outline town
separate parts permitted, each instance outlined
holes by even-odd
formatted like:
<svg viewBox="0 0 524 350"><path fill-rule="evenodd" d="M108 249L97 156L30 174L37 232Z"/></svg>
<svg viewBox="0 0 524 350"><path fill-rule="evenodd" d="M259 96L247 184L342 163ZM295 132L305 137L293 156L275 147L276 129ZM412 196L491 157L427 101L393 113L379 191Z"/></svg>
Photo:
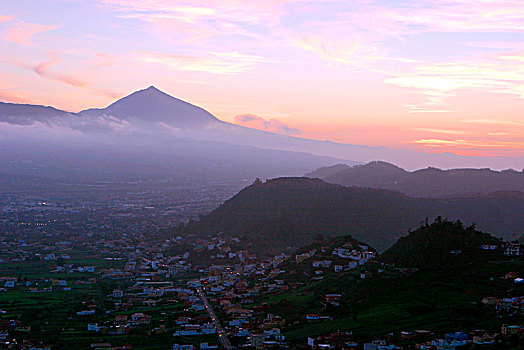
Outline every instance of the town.
<svg viewBox="0 0 524 350"><path fill-rule="evenodd" d="M244 348L267 349L287 348L334 349L456 349L476 347L510 347L523 340L522 318L524 307L522 261L523 249L518 241L479 245L480 254L491 254L496 250L507 260L498 263L489 278L507 290L507 295L479 295L470 291L467 300L494 317L490 327L456 328L442 332L442 328L405 328L402 322L393 322L399 316L385 309L372 308L368 313L359 300L347 301L352 291L369 283L379 285L387 281L409 279L418 270L393 266L381 262L373 248L348 236L324 237L320 233L312 245L270 256L246 249L241 237L224 234L212 237L166 233L163 229L152 235L122 230L122 234L69 233L65 236L53 234L46 225L37 225L35 230L29 230L26 222L5 222L0 236L0 345L7 349L64 349L72 347L98 349L239 349Z"/></svg>

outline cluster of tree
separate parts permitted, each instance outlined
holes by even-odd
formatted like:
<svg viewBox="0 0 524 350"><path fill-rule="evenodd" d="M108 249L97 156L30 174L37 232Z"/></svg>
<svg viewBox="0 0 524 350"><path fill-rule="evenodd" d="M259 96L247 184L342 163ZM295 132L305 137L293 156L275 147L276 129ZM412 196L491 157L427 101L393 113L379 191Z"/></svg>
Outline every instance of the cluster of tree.
<svg viewBox="0 0 524 350"><path fill-rule="evenodd" d="M446 266L455 266L463 264L472 264L479 263L491 258L502 256L501 244L502 239L494 237L489 234L477 230L474 225L466 226L459 220L455 221L442 219L439 215L431 225L427 219L419 228L400 239L380 256L380 260L385 263L392 264L399 267L430 268L436 268L440 269ZM495 250L481 248L483 246L498 246Z"/></svg>
<svg viewBox="0 0 524 350"><path fill-rule="evenodd" d="M261 253L273 253L291 248L296 248L311 243L319 233L331 236L349 235L382 251L392 245L400 237L427 217L451 217L467 223L476 222L481 229L509 239L514 233L521 234L524 226L524 218L521 214L524 206L524 193L509 193L487 196L476 196L464 198L411 198L399 192L387 190L341 186L327 183L319 179L303 178L279 178L263 182L258 181L244 189L209 214L201 217L199 221L191 222L183 229L188 233L204 235L223 233L242 237Z"/></svg>

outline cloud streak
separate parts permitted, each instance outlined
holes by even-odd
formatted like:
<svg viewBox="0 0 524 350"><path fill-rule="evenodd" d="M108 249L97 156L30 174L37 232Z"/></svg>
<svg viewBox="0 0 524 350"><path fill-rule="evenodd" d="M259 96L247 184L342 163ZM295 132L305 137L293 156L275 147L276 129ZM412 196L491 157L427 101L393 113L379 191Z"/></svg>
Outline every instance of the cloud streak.
<svg viewBox="0 0 524 350"><path fill-rule="evenodd" d="M520 54L509 56L503 56L486 57L476 61L461 61L445 63L433 63L417 65L409 72L399 74L385 79L385 83L391 84L401 87L414 89L425 95L428 99L423 104L411 105L407 106L411 113L424 112L447 112L442 107L446 105L446 99L462 90L478 90L491 93L511 94L519 98L524 98L524 55Z"/></svg>
<svg viewBox="0 0 524 350"><path fill-rule="evenodd" d="M101 0L99 5L122 13L125 15L145 19L164 17L189 22L196 22L204 20L214 21L216 24L226 22L231 22L243 23L252 25L261 24L275 25L279 23L282 12L282 6L305 1L301 0L252 0L248 1L234 0L230 0L215 2L200 0L191 1L183 0L153 0L149 1L133 0Z"/></svg>
<svg viewBox="0 0 524 350"><path fill-rule="evenodd" d="M471 140L461 139L455 139L451 140L447 139L440 139L433 138L429 139L421 139L413 140L412 143L421 145L425 147L434 148L440 148L443 150L477 150L481 151L484 150L513 151L517 154L524 154L524 142L520 141L491 141L491 142Z"/></svg>
<svg viewBox="0 0 524 350"><path fill-rule="evenodd" d="M277 119L266 119L256 115L250 114L243 114L235 116L235 121L240 124L246 126L258 129L289 135L298 135L303 134L301 130L297 128L291 127Z"/></svg>
<svg viewBox="0 0 524 350"><path fill-rule="evenodd" d="M524 126L524 123L497 119L463 119L458 121L462 123L477 124L498 125L509 126Z"/></svg>
<svg viewBox="0 0 524 350"><path fill-rule="evenodd" d="M245 72L257 63L268 62L265 58L259 56L244 54L235 51L231 52L215 52L201 53L193 55L177 54L169 54L154 52L143 52L138 54L136 58L139 62L162 64L170 67L176 70L192 72L203 72L215 74L233 74Z"/></svg>
<svg viewBox="0 0 524 350"><path fill-rule="evenodd" d="M57 81L76 87L87 88L88 84L73 76L61 73L52 72L51 69L54 65L55 66L61 62L60 56L54 52L50 52L50 57L48 61L42 62L33 67L33 71L40 76L46 79Z"/></svg>
<svg viewBox="0 0 524 350"><path fill-rule="evenodd" d="M57 25L44 25L36 23L31 23L25 22L18 20L12 27L8 29L6 33L3 35L3 39L20 45L27 46L31 46L32 44L31 40L33 36L44 32L54 30L60 27Z"/></svg>
<svg viewBox="0 0 524 350"><path fill-rule="evenodd" d="M0 23L11 21L14 17L5 15L0 15Z"/></svg>
<svg viewBox="0 0 524 350"><path fill-rule="evenodd" d="M467 134L467 132L466 131L458 130L435 129L436 128L410 128L413 130L427 132L432 133L447 134L456 135L460 135Z"/></svg>

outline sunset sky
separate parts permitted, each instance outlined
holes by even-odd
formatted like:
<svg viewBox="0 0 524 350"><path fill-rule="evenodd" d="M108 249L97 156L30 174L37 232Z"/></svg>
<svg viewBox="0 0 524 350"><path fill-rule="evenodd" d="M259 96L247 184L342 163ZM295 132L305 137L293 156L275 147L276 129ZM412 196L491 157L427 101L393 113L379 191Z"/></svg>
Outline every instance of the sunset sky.
<svg viewBox="0 0 524 350"><path fill-rule="evenodd" d="M73 112L92 107L103 107L133 91L153 85L174 96L205 108L219 119L257 128L310 138L356 144L418 149L434 152L449 151L463 155L524 156L524 3L520 0L443 0L423 1L366 0L336 1L257 0L191 0L0 0L0 101L50 105Z"/></svg>

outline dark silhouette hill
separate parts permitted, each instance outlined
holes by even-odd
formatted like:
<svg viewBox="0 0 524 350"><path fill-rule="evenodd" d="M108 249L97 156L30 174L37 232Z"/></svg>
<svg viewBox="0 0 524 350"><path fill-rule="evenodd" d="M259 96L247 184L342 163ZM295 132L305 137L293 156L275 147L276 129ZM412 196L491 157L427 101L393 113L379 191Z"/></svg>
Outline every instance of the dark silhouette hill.
<svg viewBox="0 0 524 350"><path fill-rule="evenodd" d="M497 191L524 191L524 173L513 170L496 171L488 169L457 169L443 170L435 168L430 168L409 172L390 163L377 161L346 168L342 166L321 168L305 176L313 178L317 177L331 183L347 186L354 186L396 190L415 197L440 197L487 193Z"/></svg>
<svg viewBox="0 0 524 350"><path fill-rule="evenodd" d="M500 239L475 229L474 225L466 227L459 221L444 220L439 217L432 223L424 225L400 239L379 257L382 262L402 267L441 269L447 266L453 267L484 261L489 258L493 259L496 254L500 260L502 254L501 247L493 251L481 249L482 245L500 245Z"/></svg>
<svg viewBox="0 0 524 350"><path fill-rule="evenodd" d="M278 178L263 183L258 181L244 189L208 215L204 216L198 221L189 223L186 228L187 232L205 235L219 233L244 236L248 241L260 243L260 251L270 250L280 251L290 247L298 247L311 243L314 237L320 234L333 236L349 235L374 247L380 251L390 246L409 229L416 227L427 218L436 217L440 215L470 223L474 222L481 228L503 237L522 234L524 229L524 194L517 192L500 192L486 195L450 198L413 198L396 191L369 188L349 187L327 183L319 179L303 178Z"/></svg>

